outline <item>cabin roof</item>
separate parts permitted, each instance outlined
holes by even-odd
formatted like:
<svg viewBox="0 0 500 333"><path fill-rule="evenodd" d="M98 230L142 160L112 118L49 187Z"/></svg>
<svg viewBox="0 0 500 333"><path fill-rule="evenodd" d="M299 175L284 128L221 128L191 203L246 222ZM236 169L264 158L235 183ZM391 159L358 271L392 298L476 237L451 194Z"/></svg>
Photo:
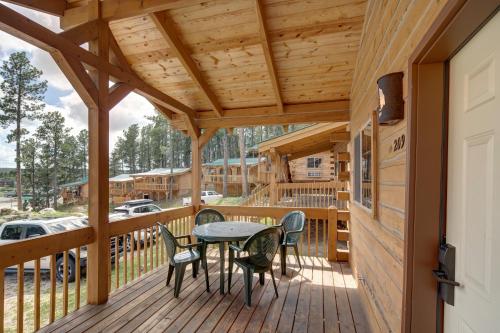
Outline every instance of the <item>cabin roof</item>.
<svg viewBox="0 0 500 333"><path fill-rule="evenodd" d="M157 168L145 172L137 173L129 175L132 177L149 176L155 176L174 175L178 175L186 173L191 171L191 169L189 168L172 168L174 169L168 168Z"/></svg>
<svg viewBox="0 0 500 333"><path fill-rule="evenodd" d="M59 185L61 187L68 187L79 186L87 184L88 180L87 176L80 179L80 180L63 184Z"/></svg>
<svg viewBox="0 0 500 333"><path fill-rule="evenodd" d="M205 163L204 162L203 166L214 167L223 166L224 164L224 159L218 159L211 162ZM241 164L240 158L232 158L228 159L229 166L240 166ZM246 165L254 165L258 164L258 158L248 158L247 156L246 161Z"/></svg>
<svg viewBox="0 0 500 333"><path fill-rule="evenodd" d="M118 175L113 177L108 180L111 182L126 182L131 181L134 179L129 175L131 174L120 174Z"/></svg>
<svg viewBox="0 0 500 333"><path fill-rule="evenodd" d="M290 155L291 160L292 159L298 158L329 150L332 146L332 134L336 132L344 132L347 127L347 122L342 122L338 123L324 123L311 126L273 138L259 144L258 153L268 153L274 150L279 153Z"/></svg>

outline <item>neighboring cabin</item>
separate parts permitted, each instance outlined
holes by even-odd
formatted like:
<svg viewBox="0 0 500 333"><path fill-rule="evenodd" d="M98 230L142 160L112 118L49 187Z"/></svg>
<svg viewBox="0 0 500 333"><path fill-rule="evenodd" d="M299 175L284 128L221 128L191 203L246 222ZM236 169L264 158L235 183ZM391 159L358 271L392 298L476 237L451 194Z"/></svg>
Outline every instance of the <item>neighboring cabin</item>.
<svg viewBox="0 0 500 333"><path fill-rule="evenodd" d="M174 199L175 198L191 194L191 168L157 168L149 171L130 175L133 179L134 198L138 199L141 198L148 199L152 199L156 201L164 200L168 197L171 188Z"/></svg>
<svg viewBox="0 0 500 333"><path fill-rule="evenodd" d="M213 190L222 193L223 189L224 159L217 159L215 161L203 164L202 169L202 185L204 190ZM229 167L227 180L228 186L228 195L233 196L240 196L242 193L242 180L241 163L240 158L232 158L228 160ZM248 176L248 182L250 191L255 188L255 187L258 182L258 170L259 158L247 157L246 161Z"/></svg>
<svg viewBox="0 0 500 333"><path fill-rule="evenodd" d="M116 176L109 179L109 195L111 199L111 203L118 204L123 202L134 198L133 194L134 186L133 188L134 179L128 174L121 174Z"/></svg>
<svg viewBox="0 0 500 333"><path fill-rule="evenodd" d="M88 199L88 179L86 177L74 182L59 185L61 195L64 204L69 204L73 203L80 204L87 203Z"/></svg>

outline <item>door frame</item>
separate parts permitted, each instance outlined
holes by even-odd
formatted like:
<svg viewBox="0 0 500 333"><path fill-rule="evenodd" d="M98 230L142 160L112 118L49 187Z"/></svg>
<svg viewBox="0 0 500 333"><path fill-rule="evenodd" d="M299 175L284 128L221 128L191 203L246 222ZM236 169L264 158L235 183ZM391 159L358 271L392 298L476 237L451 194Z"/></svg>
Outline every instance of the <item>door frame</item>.
<svg viewBox="0 0 500 333"><path fill-rule="evenodd" d="M404 270L402 316L402 332L443 332L443 304L437 297L437 284L432 275L432 269L437 268L438 247L445 232L446 220L448 93L448 67L449 61L499 9L498 0L451 0L446 4L409 59L408 87L409 91L407 124L408 126L409 148L407 156L407 173L404 260Z"/></svg>

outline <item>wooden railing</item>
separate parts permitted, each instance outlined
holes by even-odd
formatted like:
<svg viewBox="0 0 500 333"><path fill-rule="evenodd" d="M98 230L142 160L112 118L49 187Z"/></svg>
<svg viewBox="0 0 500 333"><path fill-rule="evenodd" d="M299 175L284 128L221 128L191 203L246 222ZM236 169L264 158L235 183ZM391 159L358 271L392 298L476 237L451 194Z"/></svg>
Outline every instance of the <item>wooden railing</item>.
<svg viewBox="0 0 500 333"><path fill-rule="evenodd" d="M120 188L110 188L109 193L110 195L119 196L124 196L130 192L132 191Z"/></svg>
<svg viewBox="0 0 500 333"><path fill-rule="evenodd" d="M168 191L170 188L170 184L164 184L148 183L144 183L138 182L134 184L134 189L137 190L141 190L160 191ZM172 184L172 189L174 190L178 190L178 184Z"/></svg>
<svg viewBox="0 0 500 333"><path fill-rule="evenodd" d="M217 174L213 175L204 175L204 177L203 181L206 183L222 183L223 181L223 175ZM227 178L228 183L236 183L241 184L242 180L242 176L240 175L228 175ZM248 175L248 182L251 183L256 183L258 178L252 175Z"/></svg>
<svg viewBox="0 0 500 333"><path fill-rule="evenodd" d="M347 186L346 182L332 181L328 182L300 183L280 183L276 184L276 205L280 206L295 207L328 207L332 205L337 205L337 192L346 190Z"/></svg>
<svg viewBox="0 0 500 333"><path fill-rule="evenodd" d="M86 287L85 278L81 276L85 265L75 265L75 282L69 281L68 268L73 267L72 260L76 263L83 262L86 257L86 250L85 246L93 242L95 236L91 226L80 229L16 242L0 246L0 332L3 331L5 321L9 328L17 327L17 331L35 330L81 307L85 302ZM108 229L111 247L108 272L109 292L126 287L134 280L150 272L167 263L166 253L156 221L165 224L174 235L191 234L194 222L195 209L191 206L171 209L160 212L147 214L110 223ZM301 255L326 257L330 260L338 260L337 240L345 240L341 230L337 230L337 221L348 221L350 212L334 207L322 208L221 206L203 205L199 208L214 208L222 212L227 220L245 221L273 225L279 224L281 218L290 211L301 209L306 215L306 224L299 243L299 250ZM34 296L28 296L24 268L30 261L34 261L34 280L30 281ZM47 284L41 275L42 259L49 256L50 268L50 280ZM17 267L17 284L9 278L8 285L4 279L4 271L11 266ZM58 283L56 261L60 264L62 259L62 281ZM15 297L6 299L6 290L10 293L16 289Z"/></svg>
<svg viewBox="0 0 500 333"><path fill-rule="evenodd" d="M64 316L71 310L78 309L86 301L82 298L81 265L86 259L86 252L84 246L94 242L94 233L92 227L87 227L80 229L72 230L26 240L17 241L0 246L0 332L4 332L4 324L6 320L9 331L16 327L18 332L23 332L25 328L36 330L47 323L52 323L57 317ZM24 306L31 303L26 300L25 269L27 265L33 267L33 278L29 286L33 293L29 292L29 300L33 304L28 308ZM57 283L57 271L62 262L62 271L67 273L69 267L75 270L75 280L71 282L71 288L68 274L62 273L62 283ZM9 283L6 289L4 277L6 269L17 271L17 288L15 288L16 282L8 276ZM44 283L42 289L42 271L49 271L50 279L48 284ZM59 300L63 304L57 304ZM16 296L12 295L15 290ZM6 299L6 290L8 294Z"/></svg>
<svg viewBox="0 0 500 333"><path fill-rule="evenodd" d="M268 206L269 204L269 185L259 185L259 187L254 190L248 198L242 201L241 205L246 206Z"/></svg>

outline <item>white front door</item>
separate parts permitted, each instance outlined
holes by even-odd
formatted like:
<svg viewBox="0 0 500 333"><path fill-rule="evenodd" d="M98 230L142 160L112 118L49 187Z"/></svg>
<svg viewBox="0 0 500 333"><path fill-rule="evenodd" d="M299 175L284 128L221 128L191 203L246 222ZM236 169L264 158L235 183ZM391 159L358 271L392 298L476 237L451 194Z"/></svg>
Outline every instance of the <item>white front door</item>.
<svg viewBox="0 0 500 333"><path fill-rule="evenodd" d="M500 332L500 14L496 14L465 46L450 62L450 84L447 213L446 235L448 243L457 247L456 268L456 281L462 284L455 289L455 306L445 305L444 314L444 332L449 333L489 333Z"/></svg>

